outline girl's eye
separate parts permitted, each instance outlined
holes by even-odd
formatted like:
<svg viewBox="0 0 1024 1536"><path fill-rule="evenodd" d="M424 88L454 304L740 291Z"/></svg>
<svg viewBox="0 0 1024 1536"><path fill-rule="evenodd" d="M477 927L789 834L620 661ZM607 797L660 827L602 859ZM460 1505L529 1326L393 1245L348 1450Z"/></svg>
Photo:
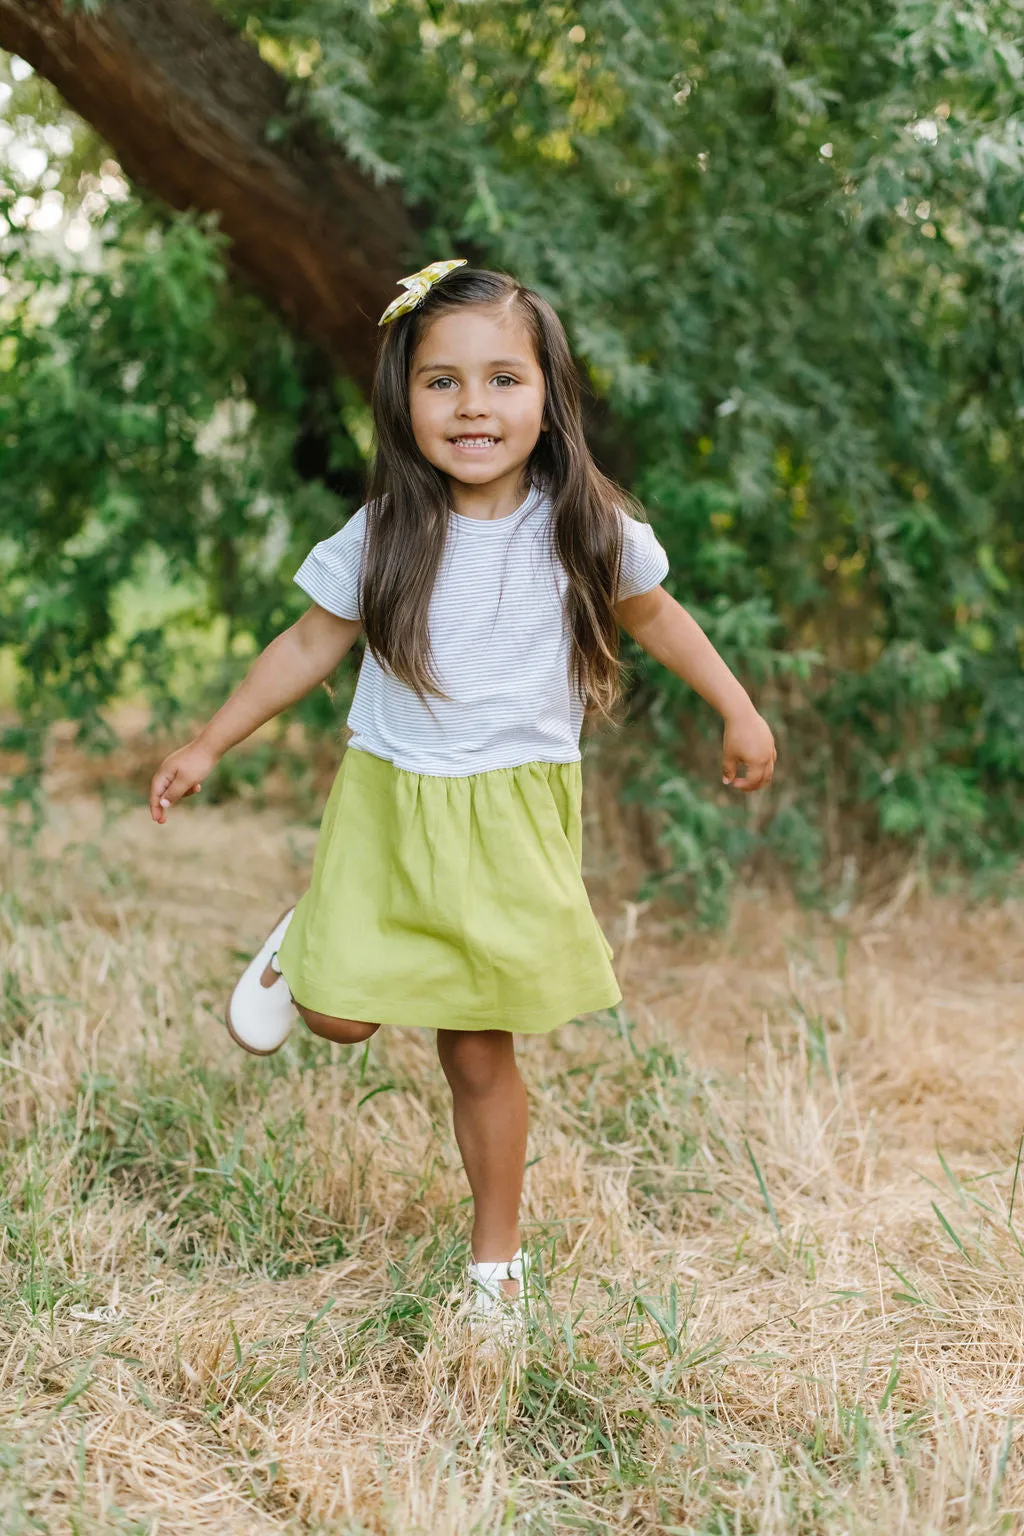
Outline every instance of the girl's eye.
<svg viewBox="0 0 1024 1536"><path fill-rule="evenodd" d="M431 389L444 388L450 385L454 386L455 381L447 376L442 376L431 381L427 387Z"/></svg>
<svg viewBox="0 0 1024 1536"><path fill-rule="evenodd" d="M513 376L506 374L500 374L495 377L494 382L503 386L514 385L517 381Z"/></svg>

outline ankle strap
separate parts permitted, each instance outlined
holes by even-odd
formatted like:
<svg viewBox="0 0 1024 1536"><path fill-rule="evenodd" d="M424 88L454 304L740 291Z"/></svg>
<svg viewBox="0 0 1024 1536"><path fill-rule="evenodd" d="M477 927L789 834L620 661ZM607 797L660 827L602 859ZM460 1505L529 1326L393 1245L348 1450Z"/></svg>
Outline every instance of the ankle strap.
<svg viewBox="0 0 1024 1536"><path fill-rule="evenodd" d="M510 1261L495 1261L471 1262L469 1268L471 1278L487 1285L503 1280L523 1281L523 1256L520 1248Z"/></svg>

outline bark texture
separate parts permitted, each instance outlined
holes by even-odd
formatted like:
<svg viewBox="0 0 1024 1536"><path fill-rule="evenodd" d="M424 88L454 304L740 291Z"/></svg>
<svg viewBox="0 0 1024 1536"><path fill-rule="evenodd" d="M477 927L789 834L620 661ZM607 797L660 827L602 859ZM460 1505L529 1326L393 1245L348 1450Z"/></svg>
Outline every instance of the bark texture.
<svg viewBox="0 0 1024 1536"><path fill-rule="evenodd" d="M60 0L0 0L0 47L24 57L109 144L128 175L176 208L216 212L232 244L232 260L249 281L293 326L329 352L346 373L367 385L372 373L378 315L393 297L415 235L413 225L396 192L376 185L310 126L292 127L278 143L274 136L289 117L288 84L203 0L107 0L98 12L67 11Z"/></svg>

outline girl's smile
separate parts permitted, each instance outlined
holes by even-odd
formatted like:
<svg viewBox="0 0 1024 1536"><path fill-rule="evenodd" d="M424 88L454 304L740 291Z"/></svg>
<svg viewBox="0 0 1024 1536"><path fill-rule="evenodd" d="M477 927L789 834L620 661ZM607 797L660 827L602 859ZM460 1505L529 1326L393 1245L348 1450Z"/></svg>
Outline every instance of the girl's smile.
<svg viewBox="0 0 1024 1536"><path fill-rule="evenodd" d="M489 449L496 446L500 439L494 436L486 435L475 436L467 435L461 435L450 440L457 449L475 451Z"/></svg>
<svg viewBox="0 0 1024 1536"><path fill-rule="evenodd" d="M441 315L424 330L413 355L409 382L409 403L413 433L422 454L449 479L455 511L492 518L513 510L521 494L525 468L544 426L545 386L530 330L521 316L506 305L488 305ZM486 508L480 506L479 492L487 489Z"/></svg>

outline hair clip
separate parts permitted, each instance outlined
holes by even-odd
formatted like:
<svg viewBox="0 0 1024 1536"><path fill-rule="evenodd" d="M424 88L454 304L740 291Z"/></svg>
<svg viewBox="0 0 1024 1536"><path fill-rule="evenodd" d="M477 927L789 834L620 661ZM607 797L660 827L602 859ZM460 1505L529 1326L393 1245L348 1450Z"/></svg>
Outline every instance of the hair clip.
<svg viewBox="0 0 1024 1536"><path fill-rule="evenodd" d="M465 258L434 262L416 273L399 279L399 285L408 290L389 305L380 318L378 325L382 326L419 306L433 286L451 271L467 263Z"/></svg>

